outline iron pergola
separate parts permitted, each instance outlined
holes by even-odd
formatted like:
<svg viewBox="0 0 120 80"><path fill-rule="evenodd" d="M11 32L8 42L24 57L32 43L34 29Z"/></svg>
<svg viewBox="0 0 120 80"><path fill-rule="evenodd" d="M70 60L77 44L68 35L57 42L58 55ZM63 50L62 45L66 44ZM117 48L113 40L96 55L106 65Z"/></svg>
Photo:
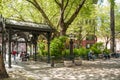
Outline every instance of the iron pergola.
<svg viewBox="0 0 120 80"><path fill-rule="evenodd" d="M0 41L2 44L0 45L1 47L1 52L3 55L6 54L6 44L8 41L8 49L9 47L8 52L9 56L8 61L9 61L8 65L11 69L11 56L12 48L11 46L13 42L17 44L18 45L20 43L25 43L27 47L28 44L29 42L29 44L33 44L34 45L33 49L34 47L34 57L35 55L34 59L36 62L37 58L37 55L36 57L37 51L37 44L38 36L40 35L44 35L46 37L48 46L48 55L47 62L50 63L50 40L52 33L55 30L52 27L46 24L41 24L29 22L17 21L18 20L4 19L1 15L0 18L0 31L1 37ZM22 41L18 41L17 39L19 38L23 38L26 40ZM26 47L26 52L27 50L27 49Z"/></svg>

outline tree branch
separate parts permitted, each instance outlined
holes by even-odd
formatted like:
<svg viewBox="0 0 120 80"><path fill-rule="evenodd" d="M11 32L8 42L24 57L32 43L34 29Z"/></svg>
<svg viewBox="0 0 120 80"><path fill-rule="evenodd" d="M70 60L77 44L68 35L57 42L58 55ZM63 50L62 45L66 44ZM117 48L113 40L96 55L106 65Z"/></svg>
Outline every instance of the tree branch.
<svg viewBox="0 0 120 80"><path fill-rule="evenodd" d="M76 1L74 0L73 0L72 4L71 4L69 9L64 19L66 19L68 15L69 14L71 9L72 9L73 3Z"/></svg>
<svg viewBox="0 0 120 80"><path fill-rule="evenodd" d="M46 23L48 23L51 27L55 27L53 25L44 11L36 0L32 0L35 2L33 2L29 0L26 0L35 6L42 15L44 18Z"/></svg>
<svg viewBox="0 0 120 80"><path fill-rule="evenodd" d="M27 1L34 5L36 4L30 0L25 0Z"/></svg>
<svg viewBox="0 0 120 80"><path fill-rule="evenodd" d="M36 23L36 19L34 17L33 13L30 11L29 11L32 18Z"/></svg>
<svg viewBox="0 0 120 80"><path fill-rule="evenodd" d="M67 1L63 9L65 10L68 5L69 1L70 0L67 0Z"/></svg>
<svg viewBox="0 0 120 80"><path fill-rule="evenodd" d="M57 5L58 4L60 8L61 4L61 3L56 0L55 1Z"/></svg>
<svg viewBox="0 0 120 80"><path fill-rule="evenodd" d="M84 4L86 0L82 0L78 6L78 9L77 7L75 11L70 18L66 23L66 25L70 25L74 20L77 16L77 15L81 9Z"/></svg>
<svg viewBox="0 0 120 80"><path fill-rule="evenodd" d="M13 5L11 5L11 8L13 8L13 10L17 12L19 14L19 18L18 16L17 18L23 21L25 21L25 20L22 15L20 11L18 11L15 7L14 9Z"/></svg>

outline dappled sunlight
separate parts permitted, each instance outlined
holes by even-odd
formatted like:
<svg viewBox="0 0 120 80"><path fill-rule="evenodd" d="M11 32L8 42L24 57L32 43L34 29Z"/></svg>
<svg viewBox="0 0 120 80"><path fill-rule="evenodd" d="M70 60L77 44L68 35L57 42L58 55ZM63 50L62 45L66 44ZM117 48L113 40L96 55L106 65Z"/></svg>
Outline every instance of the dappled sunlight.
<svg viewBox="0 0 120 80"><path fill-rule="evenodd" d="M9 72L10 77L14 78L19 79L21 76L27 80L29 78L36 80L41 80L39 79L46 80L114 80L112 79L117 80L119 80L120 78L120 58L116 58L118 59L103 60L89 61L87 61L83 60L83 64L80 66L66 67L62 66L56 67L50 67L50 64L39 62L26 62L20 63L25 65L21 65L19 64L17 65L13 65L13 68L11 69L7 68L8 74Z"/></svg>
<svg viewBox="0 0 120 80"><path fill-rule="evenodd" d="M33 69L35 69L39 68L39 66L35 66L29 65L27 66Z"/></svg>

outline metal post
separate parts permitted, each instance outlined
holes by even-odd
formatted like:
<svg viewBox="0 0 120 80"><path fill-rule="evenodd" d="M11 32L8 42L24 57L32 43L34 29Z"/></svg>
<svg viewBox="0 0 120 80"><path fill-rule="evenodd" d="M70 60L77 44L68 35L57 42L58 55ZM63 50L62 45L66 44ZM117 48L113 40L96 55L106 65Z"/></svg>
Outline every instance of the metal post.
<svg viewBox="0 0 120 80"><path fill-rule="evenodd" d="M73 39L70 39L70 60L72 60L74 64L74 59L73 48Z"/></svg>
<svg viewBox="0 0 120 80"><path fill-rule="evenodd" d="M30 57L32 54L32 42L30 42Z"/></svg>
<svg viewBox="0 0 120 80"><path fill-rule="evenodd" d="M34 45L35 52L34 55L34 60L37 61L37 41L38 37L36 33L34 36L34 42L35 40Z"/></svg>
<svg viewBox="0 0 120 80"><path fill-rule="evenodd" d="M37 42L35 40L35 61L37 61Z"/></svg>
<svg viewBox="0 0 120 80"><path fill-rule="evenodd" d="M8 64L9 68L13 68L11 66L11 28L9 31L9 55L8 59L9 63Z"/></svg>
<svg viewBox="0 0 120 80"><path fill-rule="evenodd" d="M48 46L48 61L46 62L50 63L50 41L47 42Z"/></svg>
<svg viewBox="0 0 120 80"><path fill-rule="evenodd" d="M48 50L48 59L47 63L50 63L50 37L51 33L47 33L47 38Z"/></svg>
<svg viewBox="0 0 120 80"><path fill-rule="evenodd" d="M27 50L27 40L25 44L26 44L26 55L28 53Z"/></svg>
<svg viewBox="0 0 120 80"><path fill-rule="evenodd" d="M18 40L17 42L17 57L19 53L18 50Z"/></svg>

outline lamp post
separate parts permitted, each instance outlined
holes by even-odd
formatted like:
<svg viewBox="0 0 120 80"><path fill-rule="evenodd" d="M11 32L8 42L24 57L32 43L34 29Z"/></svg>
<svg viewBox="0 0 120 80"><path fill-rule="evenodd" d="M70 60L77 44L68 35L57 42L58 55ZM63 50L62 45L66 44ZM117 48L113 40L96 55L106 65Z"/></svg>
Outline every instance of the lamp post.
<svg viewBox="0 0 120 80"><path fill-rule="evenodd" d="M74 59L73 48L73 43L74 35L72 33L69 35L70 41L70 60L72 60L74 64Z"/></svg>

